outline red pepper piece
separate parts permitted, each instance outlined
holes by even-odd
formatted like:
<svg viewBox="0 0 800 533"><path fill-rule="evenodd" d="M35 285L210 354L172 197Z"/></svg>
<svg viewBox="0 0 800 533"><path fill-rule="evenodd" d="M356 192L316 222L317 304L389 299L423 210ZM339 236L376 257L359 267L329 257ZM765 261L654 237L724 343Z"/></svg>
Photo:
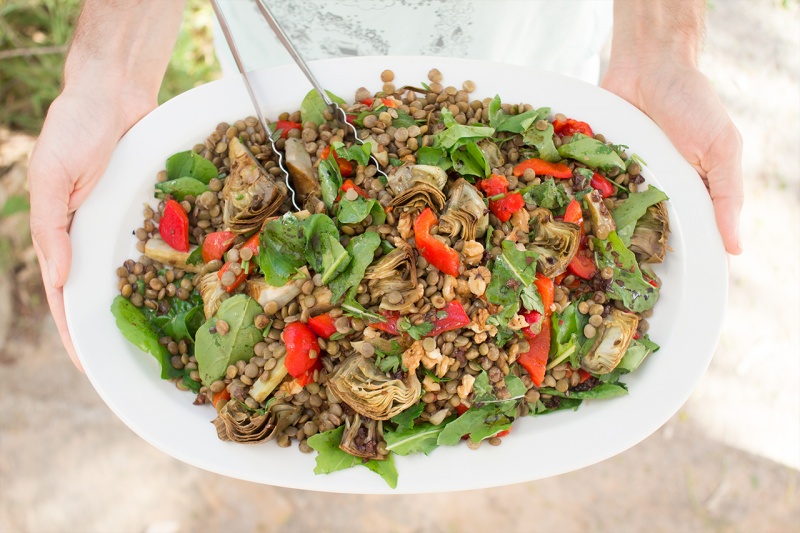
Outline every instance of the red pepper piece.
<svg viewBox="0 0 800 533"><path fill-rule="evenodd" d="M574 119L569 118L563 121L557 120L553 121L554 132L561 137L569 135L573 135L576 133L581 133L591 137L595 137L591 128L586 122L579 121Z"/></svg>
<svg viewBox="0 0 800 533"><path fill-rule="evenodd" d="M358 195L368 199L370 198L368 193L358 186L354 184L352 180L348 179L344 181L341 187L341 191L346 192L351 189L355 191Z"/></svg>
<svg viewBox="0 0 800 533"><path fill-rule="evenodd" d="M189 225L188 216L182 205L174 200L171 199L166 202L159 224L159 232L164 241L175 250L182 252L188 252L189 248Z"/></svg>
<svg viewBox="0 0 800 533"><path fill-rule="evenodd" d="M281 130L280 137L284 139L288 138L289 131L293 129L302 129L302 125L303 124L286 120L278 120L275 124L275 130Z"/></svg>
<svg viewBox="0 0 800 533"><path fill-rule="evenodd" d="M207 263L213 260L221 260L224 254L232 245L235 238L235 234L228 231L219 231L207 235L203 241L202 252L203 261Z"/></svg>
<svg viewBox="0 0 800 533"><path fill-rule="evenodd" d="M397 102L392 99L383 97L385 98L381 98L381 103L387 107L393 108L397 108L398 106ZM363 104L371 107L375 99L371 97L363 99L359 102Z"/></svg>
<svg viewBox="0 0 800 533"><path fill-rule="evenodd" d="M580 383L582 383L589 379L592 375L587 371L581 368L582 369L578 369L578 371L580 378Z"/></svg>
<svg viewBox="0 0 800 533"><path fill-rule="evenodd" d="M398 329L398 323L400 316L398 312L393 312L385 311L380 313L386 318L386 322L375 322L369 323L369 326L373 328L387 333L391 335L400 335L400 331Z"/></svg>
<svg viewBox="0 0 800 533"><path fill-rule="evenodd" d="M598 269L588 250L580 249L568 266L568 271L577 276L587 280L592 278L597 274Z"/></svg>
<svg viewBox="0 0 800 533"><path fill-rule="evenodd" d="M507 436L510 432L512 428L511 428L501 431L495 435L495 437L500 438Z"/></svg>
<svg viewBox="0 0 800 533"><path fill-rule="evenodd" d="M589 184L594 188L598 190L603 198L608 198L614 194L614 187L612 183L607 179L599 173L595 172Z"/></svg>
<svg viewBox="0 0 800 533"><path fill-rule="evenodd" d="M308 319L308 325L316 335L325 339L329 339L337 330L334 324L334 320L328 312Z"/></svg>
<svg viewBox="0 0 800 533"><path fill-rule="evenodd" d="M471 321L461 303L457 301L451 301L445 305L443 309L436 311L436 318L433 324L433 329L425 336L433 337L447 331L461 328L467 326ZM442 314L442 318L437 317Z"/></svg>
<svg viewBox="0 0 800 533"><path fill-rule="evenodd" d="M542 322L545 317L537 311L533 310L532 311L526 312L521 313L523 317L530 326L526 328L523 328L522 332L524 336L531 338L537 334L533 330L533 325ZM541 332L541 324L539 330Z"/></svg>
<svg viewBox="0 0 800 533"><path fill-rule="evenodd" d="M246 280L252 268L252 264L248 263L247 268L243 268L239 275L236 276L234 283L227 287L225 287L226 292L231 293ZM241 248L248 248L252 251L254 256L258 254L259 246L259 233L257 233L252 236L243 244ZM227 261L217 273L219 279L221 280L223 275L230 269L233 262Z"/></svg>
<svg viewBox="0 0 800 533"><path fill-rule="evenodd" d="M458 252L443 243L430 234L430 229L439 222L431 208L426 208L417 218L414 222L414 229L416 245L420 253L427 261L438 269L446 274L454 276L458 276L460 264Z"/></svg>
<svg viewBox="0 0 800 533"><path fill-rule="evenodd" d="M542 384L544 378L550 347L550 339L551 333L550 320L550 316L545 316L540 333L531 338L527 335L525 335L529 343L529 350L519 355L518 360L521 366L526 369L531 377L532 382L538 387Z"/></svg>
<svg viewBox="0 0 800 533"><path fill-rule="evenodd" d="M504 197L497 200L490 200L489 205L490 211L502 222L508 221L514 213L520 210L525 205L525 201L520 193L514 192L505 195Z"/></svg>
<svg viewBox="0 0 800 533"><path fill-rule="evenodd" d="M526 169L532 169L537 176L544 175L549 175L561 179L570 178L574 175L567 165L560 163L554 163L536 158L531 158L516 165L513 170L513 175L518 177L523 175Z"/></svg>
<svg viewBox="0 0 800 533"><path fill-rule="evenodd" d="M344 177L348 177L352 174L353 170L353 165L349 161L345 159L340 157L334 152L334 157L337 164L339 168L340 172ZM320 155L321 159L328 159L331 151L331 146L326 146L322 151Z"/></svg>
<svg viewBox="0 0 800 533"><path fill-rule="evenodd" d="M231 397L230 392L225 388L220 391L212 394L212 403L215 408L220 401L228 401Z"/></svg>
<svg viewBox="0 0 800 533"><path fill-rule="evenodd" d="M479 188L485 192L487 196L493 196L507 192L509 184L504 175L492 174L490 178L480 181Z"/></svg>
<svg viewBox="0 0 800 533"><path fill-rule="evenodd" d="M459 416L463 415L469 408L463 404L459 404L459 405L455 407L456 411L458 415Z"/></svg>
<svg viewBox="0 0 800 533"><path fill-rule="evenodd" d="M314 366L295 379L295 381L299 386L304 387L310 383L315 382L314 377L314 372L322 367L321 359L318 357Z"/></svg>
<svg viewBox="0 0 800 533"><path fill-rule="evenodd" d="M545 317L548 318L552 313L552 306L554 302L554 284L553 280L538 272L537 272L535 281L534 282L542 299Z"/></svg>
<svg viewBox="0 0 800 533"><path fill-rule="evenodd" d="M582 226L583 218L582 212L580 204L576 199L572 199L567 206L564 216L564 221L577 224Z"/></svg>
<svg viewBox="0 0 800 533"><path fill-rule="evenodd" d="M285 326L283 333L283 340L286 346L286 355L284 361L284 365L291 376L296 378L300 377L318 363L321 351L317 336L315 334L308 325L298 322L294 322ZM310 356L313 350L314 356Z"/></svg>

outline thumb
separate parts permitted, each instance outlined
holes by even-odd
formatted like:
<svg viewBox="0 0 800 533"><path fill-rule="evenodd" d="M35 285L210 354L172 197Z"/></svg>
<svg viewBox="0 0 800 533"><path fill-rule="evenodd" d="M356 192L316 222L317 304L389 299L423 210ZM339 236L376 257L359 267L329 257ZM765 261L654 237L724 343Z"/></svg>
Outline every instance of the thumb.
<svg viewBox="0 0 800 533"><path fill-rule="evenodd" d="M709 153L706 177L708 181L710 195L713 202L716 221L726 249L729 254L737 255L742 252L739 231L740 214L743 202L742 149L742 140L738 131L732 124L717 140ZM702 167L706 167L705 160Z"/></svg>

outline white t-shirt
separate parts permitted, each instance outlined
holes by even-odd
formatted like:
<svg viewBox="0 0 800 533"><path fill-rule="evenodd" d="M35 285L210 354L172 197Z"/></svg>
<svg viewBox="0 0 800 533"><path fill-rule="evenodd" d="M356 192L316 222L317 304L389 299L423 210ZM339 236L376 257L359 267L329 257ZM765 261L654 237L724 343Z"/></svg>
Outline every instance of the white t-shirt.
<svg viewBox="0 0 800 533"><path fill-rule="evenodd" d="M534 67L575 77L596 84L599 80L602 48L609 38L612 24L612 0L267 0L267 5L305 60L350 56L383 55L425 55L479 59ZM219 0L248 71L293 62L260 14L253 0ZM224 76L238 73L220 28L215 24L215 46Z"/></svg>

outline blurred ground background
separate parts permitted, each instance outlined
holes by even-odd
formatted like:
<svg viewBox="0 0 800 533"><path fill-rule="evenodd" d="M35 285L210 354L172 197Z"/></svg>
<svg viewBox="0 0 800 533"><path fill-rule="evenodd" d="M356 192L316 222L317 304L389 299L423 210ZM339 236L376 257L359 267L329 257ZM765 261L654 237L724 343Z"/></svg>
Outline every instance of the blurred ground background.
<svg viewBox="0 0 800 533"><path fill-rule="evenodd" d="M197 531L359 531L434 532L495 530L517 532L557 528L561 531L796 531L800 518L800 242L800 3L795 0L716 0L709 3L707 41L701 67L715 85L743 135L746 202L741 223L745 255L730 259L730 297L719 347L704 380L684 407L659 431L634 448L600 464L556 478L490 490L423 496L346 496L273 488L224 478L178 462L146 444L117 419L68 360L47 310L27 227L26 161L49 102L57 95L64 54L79 0L0 1L0 532L99 531L166 533ZM210 40L211 11L204 1L190 0L181 36L161 94L163 100L219 75Z"/></svg>

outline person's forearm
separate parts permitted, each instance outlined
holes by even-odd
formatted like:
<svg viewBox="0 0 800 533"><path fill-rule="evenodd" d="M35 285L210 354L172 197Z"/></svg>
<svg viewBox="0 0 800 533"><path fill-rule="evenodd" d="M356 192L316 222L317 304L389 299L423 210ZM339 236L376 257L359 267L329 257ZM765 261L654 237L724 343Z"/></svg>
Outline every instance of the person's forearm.
<svg viewBox="0 0 800 533"><path fill-rule="evenodd" d="M74 88L112 91L125 98L155 104L158 91L170 57L180 26L185 0L85 0L65 65L64 82L65 90Z"/></svg>
<svg viewBox="0 0 800 533"><path fill-rule="evenodd" d="M614 0L614 26L612 42L611 60L638 63L651 58L661 62L666 55L675 61L696 66L704 32L705 0Z"/></svg>

